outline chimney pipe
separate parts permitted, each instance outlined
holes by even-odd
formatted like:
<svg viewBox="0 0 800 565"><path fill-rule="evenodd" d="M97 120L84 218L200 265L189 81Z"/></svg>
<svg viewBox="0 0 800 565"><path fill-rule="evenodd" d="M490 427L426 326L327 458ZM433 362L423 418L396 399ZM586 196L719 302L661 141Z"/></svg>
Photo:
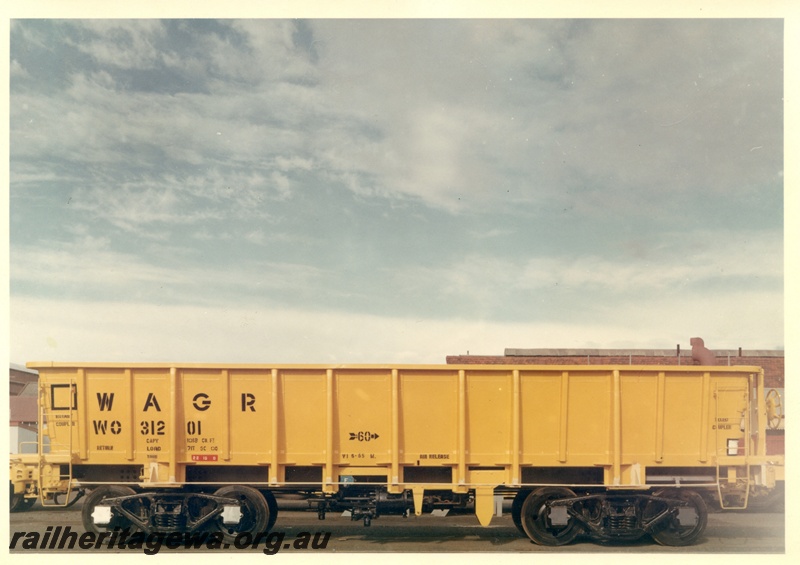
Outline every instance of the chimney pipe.
<svg viewBox="0 0 800 565"><path fill-rule="evenodd" d="M701 365L716 365L716 357L713 352L712 352L704 346L703 338L695 337L690 339L690 343L692 347L692 358L695 363Z"/></svg>

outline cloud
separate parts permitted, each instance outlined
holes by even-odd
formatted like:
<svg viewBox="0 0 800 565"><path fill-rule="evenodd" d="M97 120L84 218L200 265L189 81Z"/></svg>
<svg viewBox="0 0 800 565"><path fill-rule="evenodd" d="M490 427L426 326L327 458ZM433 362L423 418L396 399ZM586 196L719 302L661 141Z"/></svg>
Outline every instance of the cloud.
<svg viewBox="0 0 800 565"><path fill-rule="evenodd" d="M765 286L781 292L783 273L782 237L772 232L743 232L714 232L664 235L663 239L671 244L651 249L646 256L635 259L625 256L614 258L607 255L566 255L532 257L524 260L472 254L445 265L429 268L412 267L403 273L403 279L419 286L426 286L431 280L447 294L454 294L460 299L474 303L480 303L492 296L500 289L511 289L534 294L556 287L580 289L587 293L597 292L610 293L619 297L642 292L652 293L673 292L689 287L700 293L727 291L720 288L720 282L730 290L746 280L749 287Z"/></svg>
<svg viewBox="0 0 800 565"><path fill-rule="evenodd" d="M716 322L708 317L707 303L691 297L648 308L622 308L602 323L538 322L508 324L467 319L440 320L388 317L303 309L165 305L157 306L111 302L65 302L36 298L12 297L11 358L15 363L37 360L143 362L358 363L443 363L447 354L502 354L506 347L672 348L676 342L688 347L689 337L701 334L710 348L774 348L774 313L754 306L749 295L735 315L739 323L723 331L712 329Z"/></svg>
<svg viewBox="0 0 800 565"><path fill-rule="evenodd" d="M83 28L89 40L69 39L68 46L92 56L92 66L68 65L68 91L43 95L12 87L12 157L18 162L47 155L52 162L104 166L117 180L135 167L155 171L223 170L232 176L254 167L266 178L296 162L318 183L334 181L362 196L412 199L457 214L523 204L574 201L584 216L603 208L695 200L698 194L723 194L733 199L760 182L771 195L782 186L780 29L773 21L553 21L526 20L402 21L380 20L369 22L264 20L200 23L120 20L72 22L64 28L68 38ZM170 70L134 86L131 71L157 67ZM157 89L178 72L182 78L167 93ZM15 34L25 38L36 33L15 25ZM286 196L286 182L277 183L278 193Z"/></svg>
<svg viewBox="0 0 800 565"><path fill-rule="evenodd" d="M565 189L593 185L607 203L642 202L711 191L733 195L750 190L750 183L766 178L780 187L781 107L780 29L772 22L655 21L512 22L494 21L397 23L383 22L347 33L334 33L330 22L313 22L315 35L326 38L320 45L321 88L330 87L333 115L348 116L376 133L353 138L357 130L323 132L324 147L354 147L353 153L328 152L329 166L366 179L383 178L384 189L454 211L464 210L458 199L482 205L497 205L504 190L525 185L537 188L516 193L517 201L532 202L560 198ZM754 144L772 148L764 154L749 153ZM365 42L375 48L356 58L355 54ZM730 165L744 160L743 175ZM419 51L422 45L435 54L426 56ZM348 64L358 60L357 70Z"/></svg>
<svg viewBox="0 0 800 565"><path fill-rule="evenodd" d="M255 296L313 286L325 275L321 269L307 265L254 260L238 264L233 268L223 268L218 265L193 265L185 255L176 254L169 248L153 251L148 259L143 259L140 255L112 250L109 239L78 234L74 243L55 242L39 247L16 247L12 249L11 285L15 292L25 296L31 288L44 288L63 299L66 304L74 300L82 301L94 297L134 304L162 305L171 303L218 304L227 302L245 304ZM242 239L263 245L265 237L260 231L242 235ZM261 298L258 303L269 302L269 298Z"/></svg>
<svg viewBox="0 0 800 565"><path fill-rule="evenodd" d="M143 353L169 355L156 336L184 357L224 352L249 361L255 354L307 360L311 351L324 359L430 360L475 347L612 345L661 347L688 333L752 347L782 344L782 28L779 20L181 20L33 21L12 24L11 124L12 290L19 313L43 321L14 320L23 347L40 347L43 328L55 336L69 356L88 351L67 331L69 315L112 317L95 325L83 321L74 334L117 356L130 352L103 335L116 329Z"/></svg>
<svg viewBox="0 0 800 565"><path fill-rule="evenodd" d="M10 75L16 79L23 79L29 77L29 73L22 67L18 61L12 59L10 63Z"/></svg>
<svg viewBox="0 0 800 565"><path fill-rule="evenodd" d="M67 44L88 55L98 64L128 69L142 69L154 67L161 58L161 51L156 44L163 38L164 28L163 24L157 20L141 19L121 21L111 20L81 20L79 26L86 34L78 41L73 41L67 36Z"/></svg>
<svg viewBox="0 0 800 565"><path fill-rule="evenodd" d="M278 307L342 315L445 321L465 318L512 326L518 323L598 326L609 320L638 320L637 325L653 324L658 316L687 316L695 323L713 321L706 333L740 326L739 310L747 310L772 343L781 343L783 291L780 243L772 233L742 233L709 235L701 246L685 236L673 236L669 246L651 249L641 256L566 255L519 258L483 255L474 252L428 268L415 263L372 264L358 256L347 264L306 261L296 258L280 261L247 254L234 261L197 262L192 253L155 242L145 259L139 251L115 251L109 239L92 237L88 228L76 229L73 244L54 242L40 247L24 246L12 248L12 294L22 296L52 295L61 297L65 302L99 300L137 304L143 306L190 305L218 308L273 310ZM226 246L261 248L286 244L285 236L262 229L243 229L238 232L196 233L194 237L203 239L204 257L219 240ZM701 312L686 313L684 304L695 303ZM357 245L352 252L363 253Z"/></svg>

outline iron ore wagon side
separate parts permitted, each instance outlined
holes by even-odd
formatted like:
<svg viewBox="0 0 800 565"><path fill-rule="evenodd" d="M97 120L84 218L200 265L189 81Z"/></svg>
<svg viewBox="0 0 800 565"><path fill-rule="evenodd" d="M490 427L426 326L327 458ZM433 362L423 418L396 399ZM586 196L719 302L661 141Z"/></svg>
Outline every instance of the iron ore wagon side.
<svg viewBox="0 0 800 565"><path fill-rule="evenodd" d="M369 523L380 516L473 505L480 524L488 525L493 517L495 496L513 497L512 518L522 533L541 545L562 545L584 532L600 539L635 539L647 534L663 545L691 545L705 530L707 512L703 495L714 491L725 509L746 507L750 495L771 489L782 476L782 457L766 456L763 372L756 367L455 365L380 365L362 366L282 365L114 364L48 362L27 364L39 372L40 435L37 454L11 460L11 502L40 497L44 504L62 503L73 490L86 491L82 513L85 529L97 532L129 527L148 532L216 529L229 539L246 532L254 535L272 529L277 517L276 493L305 493L320 519L328 512L349 510L353 519Z"/></svg>

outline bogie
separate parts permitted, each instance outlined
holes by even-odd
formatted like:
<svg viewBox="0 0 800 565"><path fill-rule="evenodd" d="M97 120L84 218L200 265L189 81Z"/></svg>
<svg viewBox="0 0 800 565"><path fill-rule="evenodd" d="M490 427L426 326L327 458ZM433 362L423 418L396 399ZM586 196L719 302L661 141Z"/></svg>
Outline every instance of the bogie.
<svg viewBox="0 0 800 565"><path fill-rule="evenodd" d="M277 504L271 492L267 491L263 493L251 487L240 485L231 485L220 488L213 494L190 491L146 491L139 493L124 485L104 485L95 489L86 497L82 510L82 519L85 530L99 534L115 530L142 531L147 533L190 532L209 530L219 532L226 542L235 542L238 536L245 533L254 535L267 532L274 525L277 514Z"/></svg>
<svg viewBox="0 0 800 565"><path fill-rule="evenodd" d="M663 489L653 493L605 491L576 495L572 490L560 487L544 487L528 493L518 512L522 528L531 540L540 545L558 546L570 543L583 532L596 540L607 541L630 541L639 539L648 534L659 544L667 546L683 546L695 543L704 532L707 522L707 508L701 495L690 489ZM512 517L517 521L515 508L519 506L520 494L512 507Z"/></svg>

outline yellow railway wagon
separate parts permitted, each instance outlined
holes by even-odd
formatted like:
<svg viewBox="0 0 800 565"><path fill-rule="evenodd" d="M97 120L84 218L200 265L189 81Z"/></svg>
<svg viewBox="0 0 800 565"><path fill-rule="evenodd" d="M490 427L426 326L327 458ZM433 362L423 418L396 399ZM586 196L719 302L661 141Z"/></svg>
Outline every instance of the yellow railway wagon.
<svg viewBox="0 0 800 565"><path fill-rule="evenodd" d="M496 496L513 497L512 516L520 531L539 544L566 544L583 532L600 539L634 539L649 533L659 544L688 545L701 536L706 524L705 495L713 495L725 508L746 506L749 498L768 492L782 476L782 458L766 455L763 371L757 367L454 365L251 365L48 363L28 363L39 372L40 434L36 456L16 456L11 465L11 501L39 496L43 503L58 504L76 490L88 492L82 509L85 528L97 532L132 526L146 532L215 529L227 537L267 531L277 520L276 493L305 493L321 519L327 512L347 510L366 525L382 514L402 514L471 505L482 525L493 519Z"/></svg>

